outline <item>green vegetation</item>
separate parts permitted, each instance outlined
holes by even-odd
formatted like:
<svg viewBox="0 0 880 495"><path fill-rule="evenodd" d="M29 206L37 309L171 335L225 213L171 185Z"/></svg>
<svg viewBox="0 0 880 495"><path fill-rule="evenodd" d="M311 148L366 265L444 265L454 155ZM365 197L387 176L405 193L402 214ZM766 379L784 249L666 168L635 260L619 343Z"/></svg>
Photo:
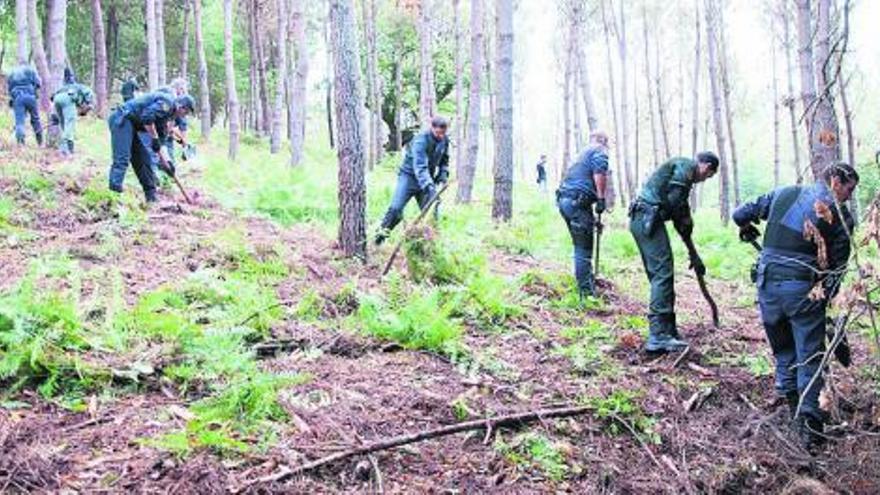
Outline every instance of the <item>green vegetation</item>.
<svg viewBox="0 0 880 495"><path fill-rule="evenodd" d="M632 428L633 432L641 437L645 442L659 445L662 441L659 435L654 429L656 421L652 418L646 415L636 401L641 395L641 391L625 390L615 390L609 394L602 397L594 397L586 400L587 404L595 408L597 417L610 420L608 428L614 434L625 432L625 426L619 423L623 421Z"/></svg>
<svg viewBox="0 0 880 495"><path fill-rule="evenodd" d="M494 443L494 448L505 457L508 461L522 469L536 469L551 481L558 482L563 480L573 469L569 466L563 445L539 433L528 432L515 435L508 443L500 438Z"/></svg>

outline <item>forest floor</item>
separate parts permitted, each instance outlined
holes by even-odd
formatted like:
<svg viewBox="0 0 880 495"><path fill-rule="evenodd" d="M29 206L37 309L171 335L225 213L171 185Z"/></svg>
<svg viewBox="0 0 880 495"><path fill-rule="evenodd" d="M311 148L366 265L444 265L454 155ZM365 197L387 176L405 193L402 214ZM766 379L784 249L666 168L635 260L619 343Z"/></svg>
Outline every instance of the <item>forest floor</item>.
<svg viewBox="0 0 880 495"><path fill-rule="evenodd" d="M198 166L182 175L198 198L196 205L182 204L175 189L164 187L160 206L144 211L136 182L130 181L122 199L106 193L106 163L88 154L69 162L46 150L12 148L4 141L0 153L0 406L0 492L307 493L353 492L426 493L718 493L877 493L880 489L880 404L866 337L854 334L855 366L846 370L834 364L829 406L836 420L824 451L814 458L800 449L787 424L785 406L775 401L771 364L749 286L738 280L713 280L710 287L721 307L723 328L714 330L694 279L682 272L677 287L682 332L692 345L687 354L649 356L640 349L647 330L638 264L606 261L601 301L577 302L566 264L519 251L502 242L483 244L477 259L464 249L451 259L443 252L444 222L408 245L389 277L380 277L391 246L374 251L366 264L341 258L325 228L309 223L279 223L220 206ZM564 405L591 405L588 414L510 428L457 434L352 458L274 483L256 480L338 451L462 421Z"/></svg>

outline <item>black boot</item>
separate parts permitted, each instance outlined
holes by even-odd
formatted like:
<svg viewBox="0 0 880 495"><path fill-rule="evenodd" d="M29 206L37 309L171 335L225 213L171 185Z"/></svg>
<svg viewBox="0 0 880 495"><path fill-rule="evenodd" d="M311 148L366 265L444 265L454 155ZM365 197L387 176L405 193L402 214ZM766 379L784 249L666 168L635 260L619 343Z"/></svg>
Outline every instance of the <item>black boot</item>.
<svg viewBox="0 0 880 495"><path fill-rule="evenodd" d="M789 417L793 420L795 418L800 400L799 392L794 391L786 393L785 397L790 413Z"/></svg>
<svg viewBox="0 0 880 495"><path fill-rule="evenodd" d="M824 422L821 418L817 418L807 414L801 414L794 420L797 427L797 431L801 445L805 450L811 454L815 454L824 442Z"/></svg>
<svg viewBox="0 0 880 495"><path fill-rule="evenodd" d="M43 142L43 134L41 133L36 133L35 135L38 146L42 146Z"/></svg>

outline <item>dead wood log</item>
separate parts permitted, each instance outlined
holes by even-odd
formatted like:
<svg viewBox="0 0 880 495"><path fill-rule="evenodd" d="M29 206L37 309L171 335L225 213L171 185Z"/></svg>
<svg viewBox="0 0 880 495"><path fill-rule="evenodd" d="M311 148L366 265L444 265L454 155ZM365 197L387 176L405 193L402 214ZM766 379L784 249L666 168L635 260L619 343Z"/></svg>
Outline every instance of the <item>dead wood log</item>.
<svg viewBox="0 0 880 495"><path fill-rule="evenodd" d="M356 447L329 455L293 468L285 466L274 474L248 481L242 489L257 484L279 482L286 480L296 475L304 473L332 463L360 455L364 455L418 442L467 431L484 429L493 430L502 427L513 427L545 419L571 417L585 414L595 411L592 406L570 406L560 408L544 409L475 420L466 422L443 426L438 428L402 435Z"/></svg>

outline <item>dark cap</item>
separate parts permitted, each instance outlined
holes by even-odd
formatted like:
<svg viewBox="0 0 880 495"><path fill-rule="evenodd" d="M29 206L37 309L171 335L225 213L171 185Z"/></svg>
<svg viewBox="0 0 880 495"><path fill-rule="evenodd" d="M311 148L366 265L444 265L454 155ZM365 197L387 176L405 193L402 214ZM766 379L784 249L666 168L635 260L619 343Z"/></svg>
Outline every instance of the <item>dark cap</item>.
<svg viewBox="0 0 880 495"><path fill-rule="evenodd" d="M191 113L195 112L195 104L194 100L191 96L187 95L182 95L176 99L175 104L178 108L185 108Z"/></svg>
<svg viewBox="0 0 880 495"><path fill-rule="evenodd" d="M710 169L717 171L719 167L719 159L716 154L710 151L704 151L697 154L696 158L699 163L705 163L709 165Z"/></svg>

